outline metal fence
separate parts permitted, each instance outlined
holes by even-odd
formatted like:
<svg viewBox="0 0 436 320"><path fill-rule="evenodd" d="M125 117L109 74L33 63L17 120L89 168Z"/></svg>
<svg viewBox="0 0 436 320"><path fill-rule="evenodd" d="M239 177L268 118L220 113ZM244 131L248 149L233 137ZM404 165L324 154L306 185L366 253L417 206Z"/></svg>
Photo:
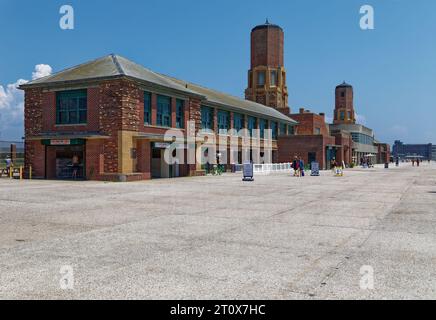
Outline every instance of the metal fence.
<svg viewBox="0 0 436 320"><path fill-rule="evenodd" d="M254 164L254 173L262 174L266 174L284 172L290 171L292 168L292 164L290 163L275 163L271 164Z"/></svg>

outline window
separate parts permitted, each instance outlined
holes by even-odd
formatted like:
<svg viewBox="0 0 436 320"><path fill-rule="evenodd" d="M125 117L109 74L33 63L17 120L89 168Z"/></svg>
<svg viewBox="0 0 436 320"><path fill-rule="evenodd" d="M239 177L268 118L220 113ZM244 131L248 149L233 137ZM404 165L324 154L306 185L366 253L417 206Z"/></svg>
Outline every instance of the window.
<svg viewBox="0 0 436 320"><path fill-rule="evenodd" d="M248 128L247 128L250 134L250 136L253 136L253 129L256 129L256 118L254 117L249 116L248 119Z"/></svg>
<svg viewBox="0 0 436 320"><path fill-rule="evenodd" d="M223 111L219 110L217 114L218 122L218 131L223 130L227 131L229 129L230 119L230 113L227 111Z"/></svg>
<svg viewBox="0 0 436 320"><path fill-rule="evenodd" d="M277 72L276 70L272 70L270 73L270 85L273 86L277 86L278 81L277 76Z"/></svg>
<svg viewBox="0 0 436 320"><path fill-rule="evenodd" d="M267 129L267 124L266 120L262 119L260 119L259 123L260 137L261 139L265 138L265 129Z"/></svg>
<svg viewBox="0 0 436 320"><path fill-rule="evenodd" d="M361 133L357 133L355 132L353 133L352 134L352 138L354 142L363 144L372 145L373 145L374 141L373 137Z"/></svg>
<svg viewBox="0 0 436 320"><path fill-rule="evenodd" d="M184 128L184 100L178 99L176 101L176 127L179 128Z"/></svg>
<svg viewBox="0 0 436 320"><path fill-rule="evenodd" d="M341 97L345 97L345 92L341 92Z"/></svg>
<svg viewBox="0 0 436 320"><path fill-rule="evenodd" d="M342 111L340 113L340 120L343 120L341 121L345 120L345 113L346 112Z"/></svg>
<svg viewBox="0 0 436 320"><path fill-rule="evenodd" d="M155 123L159 126L167 127L171 127L171 99L170 97L158 95L157 100L157 123Z"/></svg>
<svg viewBox="0 0 436 320"><path fill-rule="evenodd" d="M348 120L352 120L352 115L351 111L348 111Z"/></svg>
<svg viewBox="0 0 436 320"><path fill-rule="evenodd" d="M288 126L288 135L294 135L295 133L295 127L293 126Z"/></svg>
<svg viewBox="0 0 436 320"><path fill-rule="evenodd" d="M144 92L144 124L146 125L150 125L151 123L151 93L148 92Z"/></svg>
<svg viewBox="0 0 436 320"><path fill-rule="evenodd" d="M276 140L277 138L278 133L277 130L277 123L275 122L270 122L270 124L271 128L270 128L272 132L271 135L272 133L272 139Z"/></svg>
<svg viewBox="0 0 436 320"><path fill-rule="evenodd" d="M287 125L285 123L281 123L280 126L280 135L286 135L286 129Z"/></svg>
<svg viewBox="0 0 436 320"><path fill-rule="evenodd" d="M321 129L316 127L314 130L314 134L316 135L320 135L321 133Z"/></svg>
<svg viewBox="0 0 436 320"><path fill-rule="evenodd" d="M83 90L75 90L58 92L56 95L56 124L86 124L87 120L87 89Z"/></svg>
<svg viewBox="0 0 436 320"><path fill-rule="evenodd" d="M203 106L201 108L201 129L204 130L213 130L214 125L213 116L213 109L209 107Z"/></svg>
<svg viewBox="0 0 436 320"><path fill-rule="evenodd" d="M257 79L258 81L257 82L258 86L264 86L265 84L265 73L264 71L260 71L257 73L258 79Z"/></svg>
<svg viewBox="0 0 436 320"><path fill-rule="evenodd" d="M234 124L233 125L234 129L238 132L243 129L244 125L244 119L243 115L236 113L234 113L233 119Z"/></svg>

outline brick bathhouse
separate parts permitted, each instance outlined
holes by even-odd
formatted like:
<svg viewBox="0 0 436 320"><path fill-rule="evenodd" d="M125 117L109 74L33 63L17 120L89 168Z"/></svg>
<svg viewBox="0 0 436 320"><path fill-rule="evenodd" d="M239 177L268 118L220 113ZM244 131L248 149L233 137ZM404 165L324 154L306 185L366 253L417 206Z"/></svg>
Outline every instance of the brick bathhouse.
<svg viewBox="0 0 436 320"><path fill-rule="evenodd" d="M295 128L295 135L284 137L279 140L279 162L289 160L289 154L300 155L307 164L313 161L319 162L321 168L329 169L333 158L339 163L345 163L345 165L358 164L363 160L369 159L374 163L385 163L390 161L390 145L376 141L373 130L362 125L356 123L354 104L354 95L353 86L344 82L335 88L335 107L333 113L333 124L326 123L324 113L316 114L301 108L299 114L289 114L290 117L299 123Z"/></svg>
<svg viewBox="0 0 436 320"><path fill-rule="evenodd" d="M316 114L301 107L298 114L289 114L298 124L295 129L295 135L286 137L279 140L279 161L284 161L289 158L289 155L295 155L299 156L307 163L318 162L321 168L330 168L330 162L333 158L340 163L344 162L347 164L351 163L352 151L352 137L348 132L342 131L331 131L325 120L325 113Z"/></svg>
<svg viewBox="0 0 436 320"><path fill-rule="evenodd" d="M295 121L276 110L258 103L238 98L153 72L120 56L110 55L28 83L19 87L25 91L25 149L26 167L32 166L34 178L58 179L71 178L72 158L77 162L80 177L93 180L130 181L154 178L201 175L205 172L197 158L197 164L167 164L163 158L164 150L169 146L164 141L164 134L170 128L181 129L186 137L188 121L194 121L196 131L211 130L217 133L219 129L260 129L272 129L273 158L277 159L277 137L292 134ZM264 136L259 137L261 149Z"/></svg>

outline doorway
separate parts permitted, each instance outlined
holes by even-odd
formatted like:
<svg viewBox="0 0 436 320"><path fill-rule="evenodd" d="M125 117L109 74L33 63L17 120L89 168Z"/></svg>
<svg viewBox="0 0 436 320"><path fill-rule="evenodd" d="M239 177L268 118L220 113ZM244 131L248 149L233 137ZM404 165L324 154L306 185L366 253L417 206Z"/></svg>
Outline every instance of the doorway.
<svg viewBox="0 0 436 320"><path fill-rule="evenodd" d="M85 167L84 150L84 146L66 146L64 147L56 147L55 154L55 175L56 179L85 179Z"/></svg>

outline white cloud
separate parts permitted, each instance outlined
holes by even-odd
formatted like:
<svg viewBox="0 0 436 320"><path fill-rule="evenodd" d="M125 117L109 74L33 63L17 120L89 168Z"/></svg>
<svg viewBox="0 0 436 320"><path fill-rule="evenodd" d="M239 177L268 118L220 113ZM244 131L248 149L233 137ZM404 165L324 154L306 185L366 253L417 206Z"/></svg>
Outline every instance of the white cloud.
<svg viewBox="0 0 436 320"><path fill-rule="evenodd" d="M33 80L51 75L52 71L52 69L50 65L43 64L39 64L35 66L35 70L32 74L32 80Z"/></svg>
<svg viewBox="0 0 436 320"><path fill-rule="evenodd" d="M14 83L4 86L0 84L0 139L5 140L19 140L24 134L24 92L18 89L18 86L27 83L28 81L23 79L19 79ZM33 79L51 74L52 68L48 65L40 65L35 66L35 70L32 74Z"/></svg>

